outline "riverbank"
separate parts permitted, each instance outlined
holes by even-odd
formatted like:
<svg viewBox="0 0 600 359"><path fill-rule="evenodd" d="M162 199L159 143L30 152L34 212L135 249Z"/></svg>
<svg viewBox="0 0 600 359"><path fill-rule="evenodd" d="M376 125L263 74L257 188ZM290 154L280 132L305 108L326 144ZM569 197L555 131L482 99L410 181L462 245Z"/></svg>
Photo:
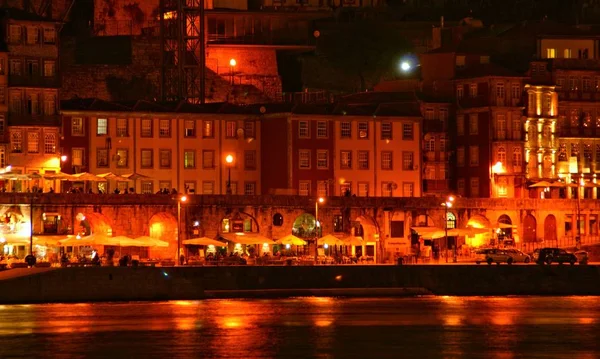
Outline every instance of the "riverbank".
<svg viewBox="0 0 600 359"><path fill-rule="evenodd" d="M525 295L600 295L600 267L595 265L581 266L519 266L429 265L389 266L368 265L364 266L301 266L295 267L273 266L187 267L107 267L59 268L52 270L21 269L17 276L3 275L0 279L0 303L88 302L105 301L171 300L242 297L272 297L312 295L321 296L399 296L433 294L437 295L480 296Z"/></svg>

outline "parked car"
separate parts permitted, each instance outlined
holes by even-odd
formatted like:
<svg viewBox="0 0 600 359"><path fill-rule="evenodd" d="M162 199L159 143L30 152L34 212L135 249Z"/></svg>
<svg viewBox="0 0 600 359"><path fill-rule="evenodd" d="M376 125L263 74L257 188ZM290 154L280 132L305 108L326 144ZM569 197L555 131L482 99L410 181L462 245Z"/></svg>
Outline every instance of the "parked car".
<svg viewBox="0 0 600 359"><path fill-rule="evenodd" d="M540 248L535 262L542 265L547 264L549 265L556 261L559 265L565 263L569 263L573 265L578 262L577 257L573 254L559 248ZM534 254L535 257L535 251Z"/></svg>
<svg viewBox="0 0 600 359"><path fill-rule="evenodd" d="M476 264L481 264L479 263L486 262L489 266L493 263L499 264L502 263L512 264L515 260L505 250L499 249L484 249L476 251L476 258L475 260Z"/></svg>
<svg viewBox="0 0 600 359"><path fill-rule="evenodd" d="M589 259L587 251L581 250L574 253L575 257L576 256L579 263L580 264L584 265L588 264Z"/></svg>
<svg viewBox="0 0 600 359"><path fill-rule="evenodd" d="M516 249L505 249L505 250L509 256L510 255L515 263L530 263L531 259L532 258L528 255Z"/></svg>

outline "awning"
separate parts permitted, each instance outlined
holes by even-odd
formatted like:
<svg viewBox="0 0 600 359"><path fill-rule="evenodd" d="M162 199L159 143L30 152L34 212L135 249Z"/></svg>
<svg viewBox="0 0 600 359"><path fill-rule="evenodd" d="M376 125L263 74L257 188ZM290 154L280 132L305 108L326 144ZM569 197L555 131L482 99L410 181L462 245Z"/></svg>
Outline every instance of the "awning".
<svg viewBox="0 0 600 359"><path fill-rule="evenodd" d="M355 246L362 246L363 244L363 238L359 236L355 236L351 235L353 236L346 237L342 239L344 245Z"/></svg>
<svg viewBox="0 0 600 359"><path fill-rule="evenodd" d="M318 245L325 245L323 244L332 245L342 245L344 244L341 239L330 234L327 235L323 237L319 238L318 239Z"/></svg>
<svg viewBox="0 0 600 359"><path fill-rule="evenodd" d="M220 237L228 241L241 244L248 245L263 244L267 244L271 245L276 243L272 241L272 240L257 233L243 233L239 232L241 233L236 233L220 234Z"/></svg>
<svg viewBox="0 0 600 359"><path fill-rule="evenodd" d="M194 238L181 241L185 245L203 245L205 246L212 245L220 247L226 246L228 244L206 237L201 237L199 238Z"/></svg>
<svg viewBox="0 0 600 359"><path fill-rule="evenodd" d="M418 233L416 234L422 235L426 233L437 232L442 231L443 233L444 229L436 227L411 227L411 229Z"/></svg>
<svg viewBox="0 0 600 359"><path fill-rule="evenodd" d="M277 240L276 243L286 245L305 245L308 243L302 239L291 234L288 235Z"/></svg>

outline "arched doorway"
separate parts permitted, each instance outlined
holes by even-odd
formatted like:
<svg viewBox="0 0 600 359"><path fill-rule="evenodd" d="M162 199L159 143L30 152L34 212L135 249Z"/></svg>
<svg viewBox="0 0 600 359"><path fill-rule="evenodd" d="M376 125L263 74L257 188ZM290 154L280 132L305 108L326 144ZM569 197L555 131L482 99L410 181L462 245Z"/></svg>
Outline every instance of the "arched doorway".
<svg viewBox="0 0 600 359"><path fill-rule="evenodd" d="M376 263L383 253L383 245L379 238L379 228L372 216L362 215L356 218L354 229L354 235L362 237L364 246L364 253L361 255L372 258Z"/></svg>
<svg viewBox="0 0 600 359"><path fill-rule="evenodd" d="M177 244L177 219L173 214L166 212L159 212L151 217L149 221L149 236L151 237L160 239L169 243L169 247L153 247L149 249L148 256L152 258L171 258L175 259Z"/></svg>
<svg viewBox="0 0 600 359"><path fill-rule="evenodd" d="M512 220L511 219L508 215L504 214L498 218L498 231L497 231L499 239L502 237L503 239L506 238L513 238L512 224Z"/></svg>
<svg viewBox="0 0 600 359"><path fill-rule="evenodd" d="M551 214L547 216L546 217L544 221L544 241L556 241L557 239L557 228L556 219L554 215Z"/></svg>
<svg viewBox="0 0 600 359"><path fill-rule="evenodd" d="M537 224L536 220L534 216L530 214L529 214L527 215L526 215L523 221L523 242L528 243L532 242L536 242L537 240L536 228Z"/></svg>

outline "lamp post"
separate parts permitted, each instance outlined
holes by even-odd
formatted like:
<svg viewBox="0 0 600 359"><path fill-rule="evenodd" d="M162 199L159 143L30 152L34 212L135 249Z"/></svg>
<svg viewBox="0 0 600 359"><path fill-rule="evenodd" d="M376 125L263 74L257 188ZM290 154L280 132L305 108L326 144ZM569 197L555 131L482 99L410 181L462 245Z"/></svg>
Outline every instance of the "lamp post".
<svg viewBox="0 0 600 359"><path fill-rule="evenodd" d="M228 165L228 177L226 189L226 193L229 195L233 194L232 193L231 184L231 169L234 158L233 157L230 153L229 155L227 155L225 160Z"/></svg>
<svg viewBox="0 0 600 359"><path fill-rule="evenodd" d="M237 64L237 61L233 58L229 60L230 69L230 73L231 85L234 85L234 69Z"/></svg>
<svg viewBox="0 0 600 359"><path fill-rule="evenodd" d="M445 214L444 218L445 224L444 226L445 230L445 238L446 248L445 255L446 263L448 263L448 217L449 209L451 208L455 198L451 195L449 195L446 199L446 201L441 205L445 207ZM456 243L455 243L453 247L453 262L457 262Z"/></svg>
<svg viewBox="0 0 600 359"><path fill-rule="evenodd" d="M318 213L319 203L324 203L324 200L325 201L323 197L319 197L315 203L315 263L316 263L318 256L318 246L319 230L320 224L318 218Z"/></svg>
<svg viewBox="0 0 600 359"><path fill-rule="evenodd" d="M581 249L581 238L580 217L581 213L580 204L582 193L582 188L584 188L585 184L583 177L581 177L579 181L579 185L577 188L577 206L576 225L577 229L576 242L576 246L577 250Z"/></svg>
<svg viewBox="0 0 600 359"><path fill-rule="evenodd" d="M181 207L182 202L186 202L187 201L187 197L185 195L178 198L177 219L177 253L175 259L176 265L180 264L179 260L181 243Z"/></svg>

